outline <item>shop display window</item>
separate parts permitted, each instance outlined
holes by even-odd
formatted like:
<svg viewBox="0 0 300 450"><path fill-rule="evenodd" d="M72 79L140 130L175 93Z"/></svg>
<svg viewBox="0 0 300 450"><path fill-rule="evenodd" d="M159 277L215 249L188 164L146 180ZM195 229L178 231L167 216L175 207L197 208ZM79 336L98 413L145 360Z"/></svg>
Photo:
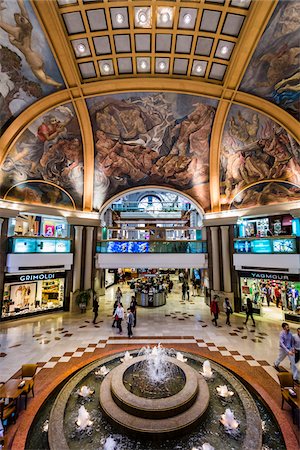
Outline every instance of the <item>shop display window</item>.
<svg viewBox="0 0 300 450"><path fill-rule="evenodd" d="M63 307L64 299L64 278L55 278L57 279L45 280L41 280L34 282L29 282L23 283L19 282L13 283L5 283L2 305L2 318L49 310L55 308L59 308Z"/></svg>
<svg viewBox="0 0 300 450"><path fill-rule="evenodd" d="M256 278L244 277L240 279L242 306L246 305L247 296L251 299L254 307L259 309L263 306L273 306L281 309L284 311L294 314L300 315L300 281L269 280L262 278Z"/></svg>
<svg viewBox="0 0 300 450"><path fill-rule="evenodd" d="M69 237L69 226L66 220L62 218L57 217L41 216L37 216L29 214L23 214L17 217L9 219L8 230L8 236L39 236L50 237L65 238Z"/></svg>

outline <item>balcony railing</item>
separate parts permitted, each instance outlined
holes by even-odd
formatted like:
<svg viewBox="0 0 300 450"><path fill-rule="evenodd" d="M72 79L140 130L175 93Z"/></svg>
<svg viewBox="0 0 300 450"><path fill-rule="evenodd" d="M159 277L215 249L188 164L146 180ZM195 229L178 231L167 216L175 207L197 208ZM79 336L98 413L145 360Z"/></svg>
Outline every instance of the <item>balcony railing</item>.
<svg viewBox="0 0 300 450"><path fill-rule="evenodd" d="M184 254L189 253L195 254L196 253L207 253L207 241L163 241L103 241L97 242L96 249L96 253L180 253Z"/></svg>
<svg viewBox="0 0 300 450"><path fill-rule="evenodd" d="M281 238L277 237L259 238L240 238L234 239L234 249L235 253L248 253L271 254L293 254L297 253L297 249L299 246L297 242L297 238L294 236L288 236Z"/></svg>
<svg viewBox="0 0 300 450"><path fill-rule="evenodd" d="M8 253L12 254L37 253L70 253L71 249L71 239L57 238L29 237L21 237L15 236L8 239Z"/></svg>

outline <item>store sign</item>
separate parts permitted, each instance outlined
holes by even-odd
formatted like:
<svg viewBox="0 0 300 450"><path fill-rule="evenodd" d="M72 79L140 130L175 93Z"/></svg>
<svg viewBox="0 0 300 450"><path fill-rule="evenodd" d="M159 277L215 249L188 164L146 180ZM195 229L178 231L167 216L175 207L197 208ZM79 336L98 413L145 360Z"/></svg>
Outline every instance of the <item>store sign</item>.
<svg viewBox="0 0 300 450"><path fill-rule="evenodd" d="M8 276L6 277L6 281L7 283L12 282L17 282L15 281L22 282L37 281L50 280L60 278L64 278L66 273L62 272L55 272L51 273L44 273L24 274L12 276Z"/></svg>
<svg viewBox="0 0 300 450"><path fill-rule="evenodd" d="M277 273L257 272L250 271L248 272L240 272L240 276L242 277L249 278L255 278L267 280L288 281L299 281L299 275L293 274L283 274Z"/></svg>

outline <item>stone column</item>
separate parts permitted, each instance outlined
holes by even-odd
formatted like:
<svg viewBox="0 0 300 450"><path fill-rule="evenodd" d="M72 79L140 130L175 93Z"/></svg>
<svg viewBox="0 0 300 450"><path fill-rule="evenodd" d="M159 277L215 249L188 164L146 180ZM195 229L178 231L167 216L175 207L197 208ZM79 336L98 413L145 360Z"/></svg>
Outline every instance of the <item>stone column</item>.
<svg viewBox="0 0 300 450"><path fill-rule="evenodd" d="M231 292L232 288L231 283L231 274L230 261L229 240L229 226L221 226L222 246L222 262L224 291L227 293Z"/></svg>
<svg viewBox="0 0 300 450"><path fill-rule="evenodd" d="M86 236L85 257L85 261L84 282L84 289L86 290L91 288L92 286L92 281L93 259L93 235L94 227L92 227L88 226L87 228L86 226Z"/></svg>
<svg viewBox="0 0 300 450"><path fill-rule="evenodd" d="M213 290L216 291L220 291L220 272L219 251L218 231L218 227L211 227L212 247L212 258L213 280Z"/></svg>
<svg viewBox="0 0 300 450"><path fill-rule="evenodd" d="M81 280L81 274L82 252L82 236L83 226L79 225L75 225L74 227L75 231L74 259L73 272L73 292L80 288Z"/></svg>

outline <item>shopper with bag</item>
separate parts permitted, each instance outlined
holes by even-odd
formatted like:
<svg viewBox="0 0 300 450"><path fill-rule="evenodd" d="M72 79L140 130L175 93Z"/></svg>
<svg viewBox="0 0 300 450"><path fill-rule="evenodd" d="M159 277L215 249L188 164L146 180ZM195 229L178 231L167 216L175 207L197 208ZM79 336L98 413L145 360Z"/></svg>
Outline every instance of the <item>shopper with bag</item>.
<svg viewBox="0 0 300 450"><path fill-rule="evenodd" d="M118 303L118 305L115 311L115 319L117 323L117 327L119 330L119 334L122 334L122 321L124 318L124 309L122 303Z"/></svg>

